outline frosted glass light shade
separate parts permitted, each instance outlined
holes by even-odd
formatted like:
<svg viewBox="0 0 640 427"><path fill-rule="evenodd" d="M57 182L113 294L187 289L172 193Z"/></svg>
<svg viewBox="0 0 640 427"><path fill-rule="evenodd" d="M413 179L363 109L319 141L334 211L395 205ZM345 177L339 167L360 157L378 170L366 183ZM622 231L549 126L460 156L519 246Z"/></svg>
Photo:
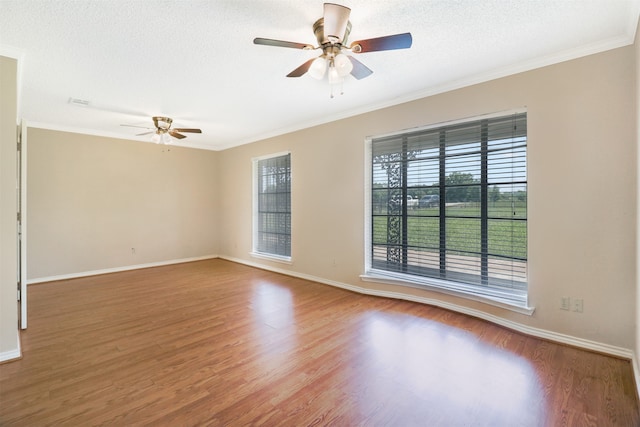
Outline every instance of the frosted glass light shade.
<svg viewBox="0 0 640 427"><path fill-rule="evenodd" d="M313 61L308 71L309 75L317 80L321 80L324 76L327 66L327 61L323 57L319 57Z"/></svg>
<svg viewBox="0 0 640 427"><path fill-rule="evenodd" d="M331 66L330 68L329 66L328 78L329 82L331 85L336 84L343 82L343 78L339 73L336 67L335 66Z"/></svg>
<svg viewBox="0 0 640 427"><path fill-rule="evenodd" d="M334 61L334 65L337 72L339 76L343 77L347 76L351 72L353 68L353 64L347 56L347 55L341 53L335 56Z"/></svg>

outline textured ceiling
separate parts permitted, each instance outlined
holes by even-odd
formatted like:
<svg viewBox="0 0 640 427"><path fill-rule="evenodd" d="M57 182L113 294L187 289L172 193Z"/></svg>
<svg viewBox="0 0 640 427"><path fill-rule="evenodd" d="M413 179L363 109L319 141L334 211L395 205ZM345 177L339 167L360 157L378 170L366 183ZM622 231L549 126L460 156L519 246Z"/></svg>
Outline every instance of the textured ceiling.
<svg viewBox="0 0 640 427"><path fill-rule="evenodd" d="M360 54L357 58L375 72L361 81L348 76L344 84L344 94L331 99L328 83L308 77L285 78L288 73L319 52L253 45L254 36L316 44L311 25L324 13L320 0L84 0L0 0L0 55L19 58L19 115L33 126L149 141L149 137L135 137L139 129L119 126L125 124L148 126L153 115L169 115L179 127L200 127L203 135L192 134L177 144L208 149L222 149L414 99L447 90L626 45L632 44L640 10L640 0L346 0L340 3L351 8L351 41L411 31L413 38L412 49ZM88 108L69 104L69 97L89 101Z"/></svg>

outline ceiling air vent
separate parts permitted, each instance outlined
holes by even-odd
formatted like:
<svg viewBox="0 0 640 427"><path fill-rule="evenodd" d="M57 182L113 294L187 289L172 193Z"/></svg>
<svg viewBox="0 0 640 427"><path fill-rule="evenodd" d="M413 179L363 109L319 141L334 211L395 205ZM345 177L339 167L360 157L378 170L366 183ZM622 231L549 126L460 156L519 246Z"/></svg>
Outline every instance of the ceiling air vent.
<svg viewBox="0 0 640 427"><path fill-rule="evenodd" d="M90 101L81 99L74 98L70 97L68 100L68 103L74 105L82 107L87 107L90 105Z"/></svg>

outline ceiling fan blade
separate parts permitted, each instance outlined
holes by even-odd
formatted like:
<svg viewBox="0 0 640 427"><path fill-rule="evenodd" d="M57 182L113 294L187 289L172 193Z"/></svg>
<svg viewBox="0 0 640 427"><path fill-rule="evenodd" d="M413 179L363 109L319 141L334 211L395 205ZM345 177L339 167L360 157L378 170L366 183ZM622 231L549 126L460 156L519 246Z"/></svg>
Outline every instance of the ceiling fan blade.
<svg viewBox="0 0 640 427"><path fill-rule="evenodd" d="M141 126L125 124L121 124L120 126L127 127L131 127L147 129L154 129L147 126Z"/></svg>
<svg viewBox="0 0 640 427"><path fill-rule="evenodd" d="M137 136L141 136L148 135L156 132L154 131L148 131L150 132L145 132L137 134L135 135Z"/></svg>
<svg viewBox="0 0 640 427"><path fill-rule="evenodd" d="M254 44L281 47L300 49L306 49L310 50L315 48L310 45L301 43L285 41L263 38L254 38L253 42Z"/></svg>
<svg viewBox="0 0 640 427"><path fill-rule="evenodd" d="M170 130L168 131L169 135L170 135L175 138L180 139L186 138L186 136L179 133L174 130Z"/></svg>
<svg viewBox="0 0 640 427"><path fill-rule="evenodd" d="M361 62L352 56L347 56L351 62L353 66L351 73L352 76L359 80L369 76L374 72L367 67Z"/></svg>
<svg viewBox="0 0 640 427"><path fill-rule="evenodd" d="M176 128L172 130L178 132L195 133L202 133L201 129L182 128Z"/></svg>
<svg viewBox="0 0 640 427"><path fill-rule="evenodd" d="M349 19L351 9L347 7L331 3L324 3L324 13L323 17L324 23L324 39L334 42L341 42L345 34Z"/></svg>
<svg viewBox="0 0 640 427"><path fill-rule="evenodd" d="M410 48L412 44L412 37L410 33L402 33L404 34L399 34L363 40L353 42L350 47L354 53L360 53L399 49Z"/></svg>
<svg viewBox="0 0 640 427"><path fill-rule="evenodd" d="M304 63L300 66L288 74L287 77L299 77L305 74L308 70L313 62L314 60L318 58L312 58Z"/></svg>

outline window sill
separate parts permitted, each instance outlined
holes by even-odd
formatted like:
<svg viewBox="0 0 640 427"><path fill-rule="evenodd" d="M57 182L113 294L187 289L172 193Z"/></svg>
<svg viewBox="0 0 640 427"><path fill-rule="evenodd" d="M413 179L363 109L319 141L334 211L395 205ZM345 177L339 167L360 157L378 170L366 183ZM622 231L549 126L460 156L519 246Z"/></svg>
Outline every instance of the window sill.
<svg viewBox="0 0 640 427"><path fill-rule="evenodd" d="M282 263L287 264L292 264L292 258L290 257L271 254L256 252L250 252L250 256L256 258L273 261Z"/></svg>
<svg viewBox="0 0 640 427"><path fill-rule="evenodd" d="M440 281L435 279L411 280L404 275L382 272L378 270L368 270L366 273L360 276L361 280L368 282L381 283L399 286L403 286L432 291L467 299L483 303L530 316L534 313L535 307L529 307L526 302L515 301L491 295L482 295L465 289L464 285L459 285L452 282Z"/></svg>

